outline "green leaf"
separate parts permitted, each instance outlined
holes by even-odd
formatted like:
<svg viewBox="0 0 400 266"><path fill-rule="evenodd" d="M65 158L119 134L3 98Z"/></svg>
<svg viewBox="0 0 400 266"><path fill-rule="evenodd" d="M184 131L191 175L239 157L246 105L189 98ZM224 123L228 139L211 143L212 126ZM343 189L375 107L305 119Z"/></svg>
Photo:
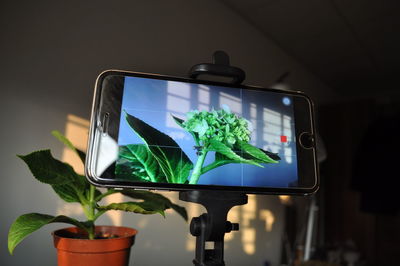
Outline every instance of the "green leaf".
<svg viewBox="0 0 400 266"><path fill-rule="evenodd" d="M82 200L79 195L84 195L85 191L89 189L89 184L84 176L77 174L70 165L53 158L49 150L40 151L34 152L25 156L19 156L28 166L35 178L40 181L51 185L53 189L60 197L62 199L67 202L81 202Z"/></svg>
<svg viewBox="0 0 400 266"><path fill-rule="evenodd" d="M85 177L76 173L70 165L53 158L49 150L40 151L34 152L25 156L17 156L26 162L29 168L36 179L44 183L51 185L54 191L58 194L60 198L67 202L78 202L82 203L84 200L83 196L85 192L89 188L89 184ZM102 193L97 190L97 194Z"/></svg>
<svg viewBox="0 0 400 266"><path fill-rule="evenodd" d="M125 146L120 146L119 153L119 157L127 160L127 164L135 175L140 176L141 174L145 175L142 179L148 180L152 182L165 182L165 178L162 171L160 170L158 162L152 154L146 145L142 144L130 144Z"/></svg>
<svg viewBox="0 0 400 266"><path fill-rule="evenodd" d="M90 186L90 184L87 180L85 176L77 174L76 175L76 179L75 177L74 183L75 187L83 194L85 190L86 191L89 190Z"/></svg>
<svg viewBox="0 0 400 266"><path fill-rule="evenodd" d="M215 153L215 161L212 163L202 168L201 175L211 170L224 165L232 163L239 163L250 164L262 167L261 163L280 163L276 161L280 159L278 155L258 148L250 144L241 141L239 148L237 146L235 151L231 150L235 155L234 155L227 151L228 150L218 143L213 142L215 147L219 148L219 151ZM277 159L277 160L271 159L270 155L271 156ZM221 152L223 150L224 154ZM229 147L226 148L230 149Z"/></svg>
<svg viewBox="0 0 400 266"><path fill-rule="evenodd" d="M61 185L73 182L77 178L77 174L76 174L71 166L56 159L51 155L50 150L42 150L40 151L36 151L24 156L22 155L18 155L28 166L30 170L36 179L41 182L52 185Z"/></svg>
<svg viewBox="0 0 400 266"><path fill-rule="evenodd" d="M186 130L186 128L183 124L185 121L184 120L179 118L172 115L171 115L175 122L181 127ZM188 131L192 136L194 139L196 143L196 146L200 146L198 135L198 134L192 131Z"/></svg>
<svg viewBox="0 0 400 266"><path fill-rule="evenodd" d="M279 163L278 161L274 160L269 156L262 150L246 142L240 141L238 143L240 150L250 155L256 159L263 163Z"/></svg>
<svg viewBox="0 0 400 266"><path fill-rule="evenodd" d="M215 161L205 166L201 169L201 174L203 174L218 167L229 164L234 163L243 163L255 165L261 167L263 167L258 164L257 165L257 161L251 160L243 161L243 159L235 160L236 159L231 159L225 156L220 153L216 152L215 155Z"/></svg>
<svg viewBox="0 0 400 266"><path fill-rule="evenodd" d="M86 155L83 151L79 150L60 132L56 130L55 130L51 132L54 137L55 137L78 155L82 162L85 163L85 159Z"/></svg>
<svg viewBox="0 0 400 266"><path fill-rule="evenodd" d="M184 120L172 115L171 115L174 120L180 127L185 128L183 124L184 122Z"/></svg>
<svg viewBox="0 0 400 266"><path fill-rule="evenodd" d="M154 204L146 202L125 202L121 203L112 203L108 205L104 206L98 206L97 209L100 210L115 210L145 214L152 214L159 213L163 216L165 217L164 210L158 206L155 206Z"/></svg>
<svg viewBox="0 0 400 266"><path fill-rule="evenodd" d="M74 187L69 184L65 184L63 185L52 185L53 190L55 191L60 198L67 202L76 202L80 203L81 202L79 196L78 196Z"/></svg>
<svg viewBox="0 0 400 266"><path fill-rule="evenodd" d="M174 140L167 135L161 132L139 119L126 113L126 120L130 126L145 143L153 155L167 179L168 183L178 183L182 184L186 181L193 166L193 164L188 157Z"/></svg>
<svg viewBox="0 0 400 266"><path fill-rule="evenodd" d="M142 182L151 182L149 177L145 171L140 165L133 163L130 161L124 158L118 158L116 162L115 171L116 176L121 180L126 180Z"/></svg>
<svg viewBox="0 0 400 266"><path fill-rule="evenodd" d="M277 161L281 160L280 155L279 157L278 153L274 153L269 151L264 150L260 148L261 151L263 152L273 160Z"/></svg>
<svg viewBox="0 0 400 266"><path fill-rule="evenodd" d="M209 128L209 126L206 120L202 119L202 120L195 121L194 125L192 129L192 131L198 133L198 134L200 138L204 136Z"/></svg>
<svg viewBox="0 0 400 266"><path fill-rule="evenodd" d="M126 189L125 189L120 192L124 195L134 199L139 199L144 200L148 202L152 202L156 205L160 206L160 208L165 210L166 209L171 208L175 211L180 215L181 215L183 219L187 221L188 217L187 213L185 208L173 203L166 197L160 194L147 191L141 191Z"/></svg>
<svg viewBox="0 0 400 266"><path fill-rule="evenodd" d="M44 214L34 213L30 213L22 215L16 219L10 228L8 236L8 249L11 255L12 254L16 246L26 237L30 234L36 231L45 225L51 223L56 223L58 222L71 224L80 228L84 230L88 230L84 225L84 224L72 218L63 215L57 216L53 216Z"/></svg>
<svg viewBox="0 0 400 266"><path fill-rule="evenodd" d="M229 158L221 154L216 152L215 155L215 161L205 166L201 169L201 174L203 174L211 170L224 165L232 163L241 163L240 159L236 161Z"/></svg>
<svg viewBox="0 0 400 266"><path fill-rule="evenodd" d="M76 174L74 181L70 183L61 185L52 185L53 190L60 196L60 198L67 202L76 202L84 204L88 204L87 203L89 199L90 188L90 184L87 180L85 176ZM102 194L99 189L95 189L95 198Z"/></svg>
<svg viewBox="0 0 400 266"><path fill-rule="evenodd" d="M257 162L254 162L256 161L246 159L239 155L235 152L229 147L223 143L219 141L211 139L209 147L207 149L211 151L215 151L217 155L217 153L219 153L232 161L236 163L245 163L255 165L260 167L264 167ZM220 159L217 156L216 159Z"/></svg>

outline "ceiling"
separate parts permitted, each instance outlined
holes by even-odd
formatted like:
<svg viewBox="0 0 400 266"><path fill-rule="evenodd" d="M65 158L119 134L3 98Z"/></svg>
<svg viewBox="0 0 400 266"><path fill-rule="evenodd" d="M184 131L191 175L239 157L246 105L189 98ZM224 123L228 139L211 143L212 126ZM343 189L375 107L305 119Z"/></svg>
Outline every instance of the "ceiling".
<svg viewBox="0 0 400 266"><path fill-rule="evenodd" d="M400 91L399 81L400 41L400 1L396 0L309 0L305 1L287 0L220 0L227 6L260 31L269 39L273 41L288 54L297 60L329 86L342 94L359 94L363 92L374 93L396 92Z"/></svg>

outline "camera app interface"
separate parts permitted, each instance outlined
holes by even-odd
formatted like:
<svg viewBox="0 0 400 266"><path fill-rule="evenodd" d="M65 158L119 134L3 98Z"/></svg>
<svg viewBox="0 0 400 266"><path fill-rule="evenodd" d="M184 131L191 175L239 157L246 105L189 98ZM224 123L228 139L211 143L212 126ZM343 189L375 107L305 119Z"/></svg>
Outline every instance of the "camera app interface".
<svg viewBox="0 0 400 266"><path fill-rule="evenodd" d="M126 77L124 83L118 141L118 154L115 166L115 175L117 179L138 182L256 187L296 187L298 182L293 103L293 98L289 95L258 90L243 89L137 77Z"/></svg>

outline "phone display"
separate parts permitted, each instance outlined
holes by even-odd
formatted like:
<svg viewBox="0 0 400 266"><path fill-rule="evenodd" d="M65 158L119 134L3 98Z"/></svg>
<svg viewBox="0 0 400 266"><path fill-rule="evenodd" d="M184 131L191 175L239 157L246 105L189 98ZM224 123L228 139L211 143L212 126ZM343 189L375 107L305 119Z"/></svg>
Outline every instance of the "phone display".
<svg viewBox="0 0 400 266"><path fill-rule="evenodd" d="M177 190L196 189L242 191L249 193L309 193L316 190L318 183L313 136L312 104L308 98L300 93L225 84L145 74L114 71L107 71L100 75L97 81L93 108L86 166L86 174L93 183L106 186Z"/></svg>

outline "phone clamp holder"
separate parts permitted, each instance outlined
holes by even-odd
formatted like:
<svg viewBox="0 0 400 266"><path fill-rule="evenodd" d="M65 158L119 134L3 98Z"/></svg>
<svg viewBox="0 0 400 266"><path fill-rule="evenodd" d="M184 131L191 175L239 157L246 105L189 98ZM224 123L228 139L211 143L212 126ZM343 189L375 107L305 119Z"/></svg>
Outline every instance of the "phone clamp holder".
<svg viewBox="0 0 400 266"><path fill-rule="evenodd" d="M246 194L230 192L210 191L187 191L179 193L179 199L184 201L197 203L203 205L207 211L198 217L194 217L191 221L190 226L190 233L196 237L196 247L195 258L193 261L194 265L199 266L224 266L224 234L233 231L239 231L239 224L227 221L227 215L230 209L235 206L246 204L248 199ZM214 242L214 247L210 249L206 249L206 242Z"/></svg>
<svg viewBox="0 0 400 266"><path fill-rule="evenodd" d="M195 65L190 69L189 73L189 77L195 79L202 75L220 76L225 77L232 78L231 83L236 84L240 84L244 81L246 76L245 72L241 69L230 65L230 60L228 54L223 51L216 51L213 55L213 63L203 63Z"/></svg>
<svg viewBox="0 0 400 266"><path fill-rule="evenodd" d="M239 224L227 221L227 215L230 209L235 206L247 204L248 198L246 194L238 192L212 191L187 191L179 193L179 199L184 201L197 203L202 205L206 208L207 212L197 217L192 218L190 225L190 233L196 237L196 245L195 258L192 263L197 266L224 266L224 234L230 232L239 230ZM213 55L213 63L205 63L194 65L189 72L189 77L195 79L202 75L220 76L232 78L231 83L238 85L244 81L246 75L242 69L236 67L230 66L230 62L228 54L223 51L216 51ZM214 244L213 248L206 247L206 242L210 242Z"/></svg>

